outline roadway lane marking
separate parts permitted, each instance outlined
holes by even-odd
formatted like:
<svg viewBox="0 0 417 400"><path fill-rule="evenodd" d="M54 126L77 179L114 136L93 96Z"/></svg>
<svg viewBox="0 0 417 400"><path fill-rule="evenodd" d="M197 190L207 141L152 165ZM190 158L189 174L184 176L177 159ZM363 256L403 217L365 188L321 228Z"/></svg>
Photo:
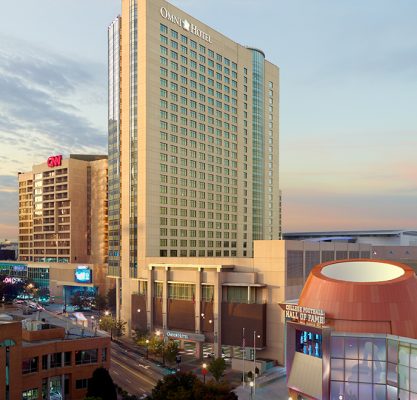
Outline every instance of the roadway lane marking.
<svg viewBox="0 0 417 400"><path fill-rule="evenodd" d="M119 375L119 371L118 373L116 370L112 372L116 375Z"/></svg>
<svg viewBox="0 0 417 400"><path fill-rule="evenodd" d="M153 381L152 381L147 377L136 372L130 368L119 362L113 359L112 362L113 362L121 367L125 369L135 376L153 386L157 383L157 380Z"/></svg>

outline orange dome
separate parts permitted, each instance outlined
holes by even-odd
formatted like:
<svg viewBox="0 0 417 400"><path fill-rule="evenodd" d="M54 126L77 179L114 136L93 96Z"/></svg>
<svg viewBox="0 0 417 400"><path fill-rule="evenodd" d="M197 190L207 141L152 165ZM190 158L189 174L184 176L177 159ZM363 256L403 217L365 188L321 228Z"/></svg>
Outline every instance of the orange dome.
<svg viewBox="0 0 417 400"><path fill-rule="evenodd" d="M360 260L340 260L318 265L311 272L302 291L299 301L299 305L324 310L326 314L326 324L332 327L335 331L366 333L387 333L417 339L417 278L413 269L403 264L389 261L362 259Z"/></svg>

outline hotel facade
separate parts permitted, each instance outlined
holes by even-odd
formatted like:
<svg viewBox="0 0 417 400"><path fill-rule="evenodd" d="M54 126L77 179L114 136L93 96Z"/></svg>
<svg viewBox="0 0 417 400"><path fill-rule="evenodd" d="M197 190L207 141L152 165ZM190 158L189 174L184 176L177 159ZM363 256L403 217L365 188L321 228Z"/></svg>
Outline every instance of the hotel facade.
<svg viewBox="0 0 417 400"><path fill-rule="evenodd" d="M233 277L234 264L242 264L247 280L243 283L245 303L265 302L253 270L254 241L275 240L281 237L281 210L279 184L279 68L266 60L263 50L242 46L163 0L122 0L122 13L108 28L109 88L109 275L117 279L119 316L128 321L130 328L161 328L166 336L170 327L198 335L204 331L204 318L210 311L201 311L201 307L212 307L211 337L217 352L221 352L221 310L223 299L223 284L226 276ZM185 301L177 313L171 306L175 301ZM178 316L183 312L188 315L184 321Z"/></svg>
<svg viewBox="0 0 417 400"><path fill-rule="evenodd" d="M0 271L10 277L34 279L40 286L48 286L57 302L68 302L74 291L83 291L96 292L98 288L102 294L115 283L106 278L108 248L107 243L107 156L97 155L71 155L67 157L56 155L50 157L42 163L34 166L30 172L19 173L19 254L17 263L0 262ZM88 278L83 281L76 278L77 274Z"/></svg>

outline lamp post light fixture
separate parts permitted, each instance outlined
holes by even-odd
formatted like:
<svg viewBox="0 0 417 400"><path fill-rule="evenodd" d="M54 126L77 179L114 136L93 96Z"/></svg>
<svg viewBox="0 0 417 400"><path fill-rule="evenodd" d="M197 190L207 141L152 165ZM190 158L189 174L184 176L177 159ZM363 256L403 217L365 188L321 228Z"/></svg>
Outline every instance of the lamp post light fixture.
<svg viewBox="0 0 417 400"><path fill-rule="evenodd" d="M256 331L254 331L253 334L253 375L253 390L254 396L256 393L256 352L256 339L258 339L262 336L256 334Z"/></svg>
<svg viewBox="0 0 417 400"><path fill-rule="evenodd" d="M203 381L204 385L206 382L207 366L207 364L205 363L203 363L202 367Z"/></svg>
<svg viewBox="0 0 417 400"><path fill-rule="evenodd" d="M148 359L149 351L149 339L146 339L146 359Z"/></svg>
<svg viewBox="0 0 417 400"><path fill-rule="evenodd" d="M253 398L254 385L254 381L252 381L249 383L251 391L250 392L250 399L252 400Z"/></svg>

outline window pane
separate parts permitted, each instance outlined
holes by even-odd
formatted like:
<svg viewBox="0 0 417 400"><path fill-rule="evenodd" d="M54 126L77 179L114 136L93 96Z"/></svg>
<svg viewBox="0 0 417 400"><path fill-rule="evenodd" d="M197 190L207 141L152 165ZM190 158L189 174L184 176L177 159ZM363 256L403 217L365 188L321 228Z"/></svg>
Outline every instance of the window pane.
<svg viewBox="0 0 417 400"><path fill-rule="evenodd" d="M330 399L333 400L339 400L339 396L344 394L344 383L342 382L336 382L332 381L331 384L331 390Z"/></svg>
<svg viewBox="0 0 417 400"><path fill-rule="evenodd" d="M386 400L386 386L384 385L374 385L374 387L373 400Z"/></svg>
<svg viewBox="0 0 417 400"><path fill-rule="evenodd" d="M399 364L406 366L409 366L410 362L410 346L408 345L400 344L399 349Z"/></svg>
<svg viewBox="0 0 417 400"><path fill-rule="evenodd" d="M389 400L398 400L397 393L397 388L392 386L387 385L387 395L386 399Z"/></svg>
<svg viewBox="0 0 417 400"><path fill-rule="evenodd" d="M372 383L372 361L368 361L364 360L359 362L359 382Z"/></svg>
<svg viewBox="0 0 417 400"><path fill-rule="evenodd" d="M409 390L409 367L403 366L404 365L400 365L398 366L399 374L399 387L403 389Z"/></svg>
<svg viewBox="0 0 417 400"><path fill-rule="evenodd" d="M344 358L344 338L342 337L331 337L331 356L337 358Z"/></svg>
<svg viewBox="0 0 417 400"><path fill-rule="evenodd" d="M375 360L386 361L386 340L384 339L374 339L373 342L374 343L373 350L373 359Z"/></svg>
<svg viewBox="0 0 417 400"><path fill-rule="evenodd" d="M388 340L388 361L396 364L398 361L398 342L393 340Z"/></svg>
<svg viewBox="0 0 417 400"><path fill-rule="evenodd" d="M372 399L372 384L359 383L359 400L368 400Z"/></svg>
<svg viewBox="0 0 417 400"><path fill-rule="evenodd" d="M387 376L387 383L392 384L397 384L397 365L390 363L388 363Z"/></svg>
<svg viewBox="0 0 417 400"><path fill-rule="evenodd" d="M373 343L371 339L365 338L360 338L359 341L359 359L364 360L371 360L372 358L372 353Z"/></svg>
<svg viewBox="0 0 417 400"><path fill-rule="evenodd" d="M356 383L345 382L345 394L344 399L357 399L358 397L358 384Z"/></svg>
<svg viewBox="0 0 417 400"><path fill-rule="evenodd" d="M413 392L417 393L417 369L411 368L410 369L410 390Z"/></svg>
<svg viewBox="0 0 417 400"><path fill-rule="evenodd" d="M373 364L373 375L374 373L373 381L374 383L378 383L385 384L386 382L386 362L374 361Z"/></svg>
<svg viewBox="0 0 417 400"><path fill-rule="evenodd" d="M358 359L358 339L354 337L349 337L345 338L345 357L347 358L354 359Z"/></svg>
<svg viewBox="0 0 417 400"><path fill-rule="evenodd" d="M349 382L357 382L358 380L358 361L356 360L345 360L345 380Z"/></svg>
<svg viewBox="0 0 417 400"><path fill-rule="evenodd" d="M417 348L413 347L411 347L410 365L413 368L417 368Z"/></svg>
<svg viewBox="0 0 417 400"><path fill-rule="evenodd" d="M344 360L342 359L331 359L331 379L334 380L338 380L343 381L344 379Z"/></svg>

